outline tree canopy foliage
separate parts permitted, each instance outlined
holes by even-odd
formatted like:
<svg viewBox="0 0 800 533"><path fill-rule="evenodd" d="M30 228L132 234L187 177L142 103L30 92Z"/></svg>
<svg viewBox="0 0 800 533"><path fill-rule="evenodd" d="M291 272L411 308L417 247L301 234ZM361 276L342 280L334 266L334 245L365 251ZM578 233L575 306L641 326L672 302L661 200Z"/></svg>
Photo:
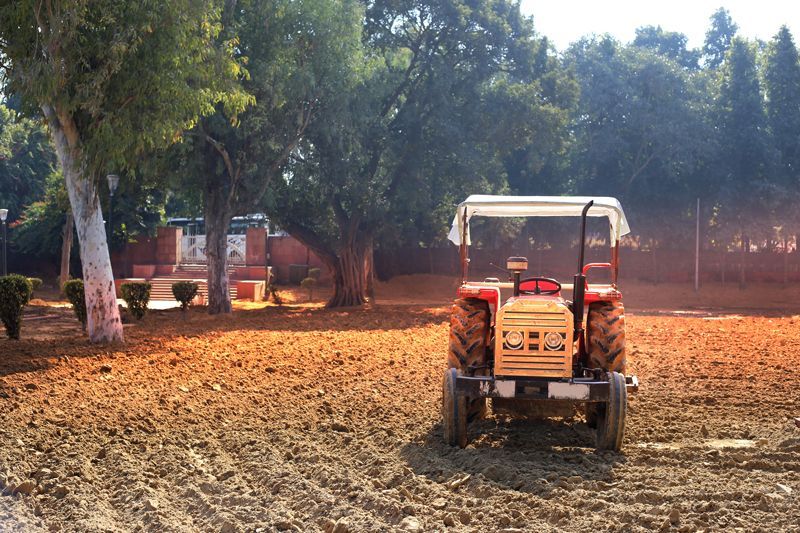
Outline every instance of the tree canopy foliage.
<svg viewBox="0 0 800 533"><path fill-rule="evenodd" d="M696 199L702 198L711 241L723 247L749 242L770 243L799 231L800 218L793 206L800 194L800 64L792 34L783 26L769 43L755 43L737 36L738 26L723 7L712 14L703 47L691 48L685 35L655 25L638 28L634 41L624 44L608 36L585 37L559 53L513 0L183 0L162 5L105 0L96 4L59 1L57 17L36 8L40 1L0 2L0 35L8 93L38 107L59 108L55 118L69 117L79 133L80 167L94 184L112 166L128 178L126 213L150 201L155 214L169 197L172 205L202 206L208 232L212 312L229 311L224 233L232 217L263 208L277 224L314 250L334 273L334 305L360 305L369 291L372 249L377 246L435 246L444 242L454 206L470 193L612 195L622 199L640 246L659 246L688 238ZM9 111L0 115L0 155L13 143L39 155L27 162L0 161L0 180L10 183L9 201L21 206L43 197L47 206L57 197L44 184L55 169L35 125ZM502 239L531 238L524 225L506 220L496 233ZM177 139L182 141L165 154L157 151ZM73 75L60 76L54 57Z"/></svg>
<svg viewBox="0 0 800 533"><path fill-rule="evenodd" d="M249 99L249 105L233 117L224 106L218 106L216 112L202 119L187 134L183 143L175 148L170 161L178 188L201 190L204 207L207 253L209 264L209 309L211 313L231 312L227 275L227 229L233 215L253 212L273 181L279 177L290 154L295 150L312 119L321 113L322 105L336 95L348 91L348 74L359 68L362 9L356 0L286 0L264 1L253 0L227 2L223 12L224 29L214 46L225 47L228 39L236 40L235 58L247 66L248 75L239 81L239 88Z"/></svg>
<svg viewBox="0 0 800 533"><path fill-rule="evenodd" d="M0 54L5 92L20 98L27 112L44 115L60 161L75 222L82 259L88 317L87 330L92 341L115 341L123 339L97 186L108 171L131 170L144 153L170 145L202 115L223 104L234 110L242 107L248 99L231 82L241 74L240 64L231 57L236 41L229 41L227 48L208 46L221 31L220 6L213 0L180 0L156 3L115 0L84 1L76 0L1 0L0 5Z"/></svg>
<svg viewBox="0 0 800 533"><path fill-rule="evenodd" d="M15 110L0 104L0 207L9 209L8 221L13 222L19 218L25 206L39 200L44 196L47 177L55 171L57 165L56 156L47 132L39 121L22 116Z"/></svg>
<svg viewBox="0 0 800 533"><path fill-rule="evenodd" d="M561 147L567 117L561 104L566 99L559 77L549 72L547 42L536 38L530 19L522 16L516 3L451 0L432 2L368 1L363 38L364 65L351 73L352 88L331 100L310 125L268 208L280 225L313 249L334 272L335 293L330 305L356 305L362 303L369 280L368 263L375 237L401 227L437 228L427 236L438 238L454 204L471 190L505 191L505 161L514 150L530 148L525 156L531 168L541 167L541 158Z"/></svg>

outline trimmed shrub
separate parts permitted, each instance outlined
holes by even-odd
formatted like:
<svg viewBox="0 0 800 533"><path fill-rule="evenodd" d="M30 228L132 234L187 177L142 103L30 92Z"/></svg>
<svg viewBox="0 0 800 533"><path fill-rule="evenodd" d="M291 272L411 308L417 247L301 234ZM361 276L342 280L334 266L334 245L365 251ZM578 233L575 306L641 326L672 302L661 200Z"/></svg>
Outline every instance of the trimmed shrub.
<svg viewBox="0 0 800 533"><path fill-rule="evenodd" d="M86 329L87 316L87 312L85 299L84 284L82 279L73 279L64 283L62 290L65 296L72 306L77 318L80 322L84 330Z"/></svg>
<svg viewBox="0 0 800 533"><path fill-rule="evenodd" d="M25 305L30 301L32 294L32 286L30 282L26 277L16 274L12 274L6 276L0 277L0 318L4 325L8 337L12 339L19 339L22 317L22 311Z"/></svg>
<svg viewBox="0 0 800 533"><path fill-rule="evenodd" d="M42 279L34 277L29 277L28 280L31 283L32 291L33 292L40 288L43 282Z"/></svg>
<svg viewBox="0 0 800 533"><path fill-rule="evenodd" d="M300 284L302 288L306 289L309 294L309 303L313 298L313 290L317 280L313 277L310 276L303 279Z"/></svg>
<svg viewBox="0 0 800 533"><path fill-rule="evenodd" d="M150 297L151 285L149 282L130 282L121 284L121 294L126 303L131 314L138 320L142 319L146 313Z"/></svg>
<svg viewBox="0 0 800 533"><path fill-rule="evenodd" d="M175 298L181 305L181 309L185 312L188 308L190 304L197 294L200 286L195 282L187 281L180 281L172 284L172 292Z"/></svg>

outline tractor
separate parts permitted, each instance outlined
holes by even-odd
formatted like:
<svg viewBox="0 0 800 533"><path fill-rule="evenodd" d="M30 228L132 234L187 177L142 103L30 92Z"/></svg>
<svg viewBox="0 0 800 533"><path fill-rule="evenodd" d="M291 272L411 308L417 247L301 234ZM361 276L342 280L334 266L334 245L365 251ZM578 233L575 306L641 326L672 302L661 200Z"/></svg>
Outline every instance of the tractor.
<svg viewBox="0 0 800 533"><path fill-rule="evenodd" d="M609 197L568 197L471 195L458 206L449 238L460 250L461 278L451 313L449 347L443 383L442 410L444 439L448 445L463 447L467 446L470 423L484 414L490 398L493 411L526 416L567 416L582 408L588 426L595 429L595 445L598 450L620 451L623 442L626 420L628 393L639 389L636 376L626 376L625 317L622 296L617 287L620 237L631 232L619 201ZM507 257L508 282L488 277L480 281L469 281L470 220L475 216L506 217L576 216L581 218L578 266L571 285L546 277L527 275L528 261L525 257ZM584 263L587 216L608 218L610 228L611 260L607 263ZM607 284L587 283L590 270L609 269L611 282ZM512 292L504 302L501 298L501 289ZM561 293L566 290L572 299L567 301Z"/></svg>

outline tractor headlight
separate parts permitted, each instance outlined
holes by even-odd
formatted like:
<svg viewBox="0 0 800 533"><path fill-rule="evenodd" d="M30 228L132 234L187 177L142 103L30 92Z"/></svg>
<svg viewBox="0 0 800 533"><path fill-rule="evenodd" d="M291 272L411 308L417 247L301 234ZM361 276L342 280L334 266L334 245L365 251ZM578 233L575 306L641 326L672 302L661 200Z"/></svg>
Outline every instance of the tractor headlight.
<svg viewBox="0 0 800 533"><path fill-rule="evenodd" d="M506 346L510 349L518 349L522 348L524 337L522 332L517 330L507 331L504 338Z"/></svg>
<svg viewBox="0 0 800 533"><path fill-rule="evenodd" d="M559 350L563 345L564 340L561 334L557 332L550 332L546 334L544 341L546 348L550 350Z"/></svg>

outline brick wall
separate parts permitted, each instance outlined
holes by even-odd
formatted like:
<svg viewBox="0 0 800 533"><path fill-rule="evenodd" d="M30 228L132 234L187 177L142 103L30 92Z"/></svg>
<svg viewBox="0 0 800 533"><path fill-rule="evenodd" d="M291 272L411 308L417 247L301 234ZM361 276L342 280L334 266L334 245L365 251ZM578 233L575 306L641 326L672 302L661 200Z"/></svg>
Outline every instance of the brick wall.
<svg viewBox="0 0 800 533"><path fill-rule="evenodd" d="M269 264L273 266L273 271L277 277L279 283L287 283L289 275L289 265L296 264L304 265L309 264L311 268L319 268L321 272L320 282L329 282L331 279L331 274L320 258L291 236L270 236L267 243L268 248Z"/></svg>

